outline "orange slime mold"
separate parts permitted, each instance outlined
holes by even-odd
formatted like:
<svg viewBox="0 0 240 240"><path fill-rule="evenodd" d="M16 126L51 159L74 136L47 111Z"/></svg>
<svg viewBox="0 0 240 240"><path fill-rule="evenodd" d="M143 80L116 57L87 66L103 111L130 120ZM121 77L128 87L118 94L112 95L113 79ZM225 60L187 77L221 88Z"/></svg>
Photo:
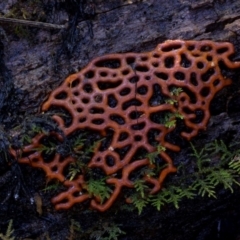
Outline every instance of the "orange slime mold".
<svg viewBox="0 0 240 240"><path fill-rule="evenodd" d="M179 151L180 147L167 141L166 137L175 127L168 128L159 120L159 116L163 115L167 112L182 114L186 129L180 133L183 138L189 140L198 134L199 130L205 130L210 116L209 106L216 93L224 87L230 84L231 80L223 76L220 68L221 64L232 69L240 67L240 62L232 62L230 58L234 52L233 44L227 43L218 43L210 41L195 41L169 40L157 46L155 50L145 53L112 54L96 58L78 73L71 75L56 89L50 95L48 99L42 106L42 111L47 111L53 107L58 108L63 108L71 115L71 123L67 125L59 115L52 116L67 137L77 130L88 129L99 132L104 137L109 129L114 133L110 144L107 149L97 148L87 167L92 168L101 168L108 177L105 183L112 186L113 190L109 199L102 203L95 197L91 197L87 192L84 180L84 173L71 181L64 181L63 169L74 160L70 156L63 161L59 161L60 157L57 153L51 163L45 163L39 152L32 153L33 149L37 146L42 135L34 137L32 144L22 149L25 155L29 152L29 156L19 159L19 163L27 163L35 167L41 168L47 173L47 177L60 180L68 189L52 199L57 209L69 209L73 204L82 202L91 198L91 206L100 211L105 211L112 205L120 193L123 187L133 188L134 184L129 175L139 168L148 167L154 167L150 163L148 158L137 160L132 160L139 149L144 149L150 153L156 151L156 147L149 138L150 132L156 132L154 141L171 151ZM160 171L158 178L145 176L144 180L153 186L150 193L154 194L160 190L165 179L168 174L176 171L172 160L164 150L159 155L166 163L166 168ZM173 96L171 90L175 88L182 88L183 92L178 95ZM174 104L165 103L163 98L168 99L174 99ZM114 175L120 172L122 177L118 178ZM123 154L118 153L125 149ZM171 120L176 118L174 114Z"/></svg>

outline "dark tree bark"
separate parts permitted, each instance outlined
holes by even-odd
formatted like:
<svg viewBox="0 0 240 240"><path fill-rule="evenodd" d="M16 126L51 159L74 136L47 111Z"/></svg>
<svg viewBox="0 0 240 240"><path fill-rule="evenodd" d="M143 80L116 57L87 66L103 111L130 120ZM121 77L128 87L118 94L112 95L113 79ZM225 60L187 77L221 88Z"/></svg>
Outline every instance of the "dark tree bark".
<svg viewBox="0 0 240 240"><path fill-rule="evenodd" d="M240 1L228 0L174 0L170 1L162 0L115 0L107 1L101 0L37 1L30 4L27 0L25 4L18 0L12 1L0 0L0 13L6 17L27 20L19 24L15 21L7 22L0 18L1 33L0 46L0 117L1 123L0 148L5 151L10 143L9 136L13 136L19 131L14 128L29 119L39 116L41 104L51 91L57 87L70 74L77 72L95 57L110 53L145 52L153 49L160 43L168 39L200 40L207 39L215 41L226 41L234 44L236 51L236 60L240 53ZM183 200L180 205L180 209L176 210L173 206L166 206L159 212L151 207L147 207L140 216L137 211L129 212L119 209L123 202L119 200L112 209L104 213L87 210L87 206L77 206L68 211L55 211L50 201L52 194L41 191L45 185L46 181L43 173L28 166L20 166L16 163L8 164L5 157L1 155L0 179L0 232L5 232L10 219L13 219L14 233L17 239L44 239L48 234L51 239L66 239L71 235L70 224L72 219L81 225L83 232L71 237L81 236L81 239L89 239L90 231L95 231L100 224L115 222L126 234L118 238L127 240L142 239L180 239L237 239L240 235L239 229L240 219L240 207L239 203L240 191L237 186L233 194L220 188L217 199L196 197L192 200ZM239 70L225 73L233 79L233 84L219 93L211 104L212 117L206 131L201 133L192 141L198 150L206 143L222 139L229 144L240 140L240 84ZM182 144L182 151L173 155L176 165L189 162L190 145L185 140ZM36 209L36 203L40 194L42 201L42 214ZM26 21L44 22L44 25L33 26ZM51 29L46 27L46 23L54 24ZM59 25L62 29L54 29L54 25Z"/></svg>

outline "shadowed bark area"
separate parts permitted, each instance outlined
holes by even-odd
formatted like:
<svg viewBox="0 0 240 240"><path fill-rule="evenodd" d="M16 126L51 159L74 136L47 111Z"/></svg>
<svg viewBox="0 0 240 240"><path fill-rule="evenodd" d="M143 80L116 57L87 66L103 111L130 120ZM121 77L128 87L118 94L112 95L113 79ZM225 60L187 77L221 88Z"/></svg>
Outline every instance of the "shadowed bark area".
<svg viewBox="0 0 240 240"><path fill-rule="evenodd" d="M198 1L186 0L167 1L163 0L113 0L109 1L97 0L78 0L40 1L0 0L0 196L0 233L5 233L10 219L13 219L14 236L18 239L74 239L96 239L90 234L102 232L102 237L108 237L103 228L113 223L127 234L119 234L118 239L130 240L145 239L162 239L167 240L196 239L200 240L215 239L237 239L240 235L240 209L239 204L240 190L238 186L234 187L234 193L219 186L217 198L196 197L192 200L181 200L178 210L171 204L162 207L160 212L148 205L139 216L136 209L130 212L123 198L130 193L125 190L110 210L102 213L89 209L89 203L77 205L66 211L56 211L51 202L51 198L62 191L67 190L63 186L51 191L42 191L46 186L46 178L42 171L18 163L6 153L10 144L19 147L19 142L28 142L27 136L33 137L33 126L39 126L47 133L54 131L62 134L55 122L47 115L40 114L40 107L51 91L58 87L68 75L78 72L94 58L112 53L143 52L151 51L159 44L168 39L224 41L233 43L237 52L231 59L239 62L240 46L240 2L228 0L202 0ZM223 66L223 75L232 79L232 84L218 93L210 105L211 118L206 131L201 132L193 141L194 146L198 149L215 140L223 140L227 146L240 141L240 85L239 70L229 71ZM193 167L189 142L179 137L172 137L183 149L178 153L170 153L176 166L187 165L187 171L192 172ZM69 153L64 144L60 144L58 150L63 156ZM168 185L175 181L179 175L173 175L168 178ZM92 138L101 139L95 133L87 139L87 144L91 144ZM81 229L73 230L79 224ZM11 19L6 21L2 17Z"/></svg>

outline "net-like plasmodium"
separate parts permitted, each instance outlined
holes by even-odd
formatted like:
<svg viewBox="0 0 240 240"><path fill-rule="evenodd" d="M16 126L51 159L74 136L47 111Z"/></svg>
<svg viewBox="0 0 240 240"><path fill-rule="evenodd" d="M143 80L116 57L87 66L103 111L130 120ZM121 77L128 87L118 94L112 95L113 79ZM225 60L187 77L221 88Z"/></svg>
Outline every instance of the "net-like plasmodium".
<svg viewBox="0 0 240 240"><path fill-rule="evenodd" d="M133 188L134 185L129 176L139 168L154 167L147 158L135 159L134 157L139 149L144 149L149 153L156 151L156 142L170 151L179 151L180 147L166 140L166 136L174 130L174 126L168 127L161 121L161 117L168 113L173 113L171 119L175 118L174 112L180 114L183 118L185 129L181 132L181 136L188 140L197 135L200 130L205 130L210 116L209 108L211 101L217 92L231 83L231 80L222 75L221 66L233 69L240 67L240 62L231 62L230 57L235 53L231 43L220 43L209 41L194 41L170 40L158 45L154 51L143 53L112 54L97 58L92 61L81 71L68 77L58 88L53 91L43 105L41 110L45 112L52 108L64 108L70 116L69 124L58 114L53 117L67 137L78 130L87 129L99 132L104 137L109 129L114 133L107 148L96 147L93 157L88 164L88 168L101 168L108 177L105 183L112 186L113 190L109 199L102 203L94 196L91 201L91 206L101 211L107 210L117 198L123 187ZM78 196L84 187L84 175L80 175L76 180L62 182L69 189L52 199L57 209L66 209L78 202L82 202L90 197L88 193ZM144 180L152 186L151 194L158 192L161 188L163 182L168 174L176 171L172 160L165 150L158 153L166 163L166 167L159 172L158 179L145 175ZM65 164L61 163L57 172L52 170L50 164L44 164L40 154L31 152L28 158L38 158L37 164L28 161L26 157L18 159L20 163L28 163L35 167L42 168L47 174L48 178L54 178L63 179L63 168ZM39 136L33 139L33 144L23 149L23 153L38 141ZM173 95L173 89L178 88L184 89L177 95ZM73 160L70 158L66 158L66 166ZM154 139L150 140L150 136L154 131ZM121 171L120 177L114 176ZM174 99L173 103L165 100ZM53 162L58 162L55 155ZM125 154L120 154L121 150Z"/></svg>

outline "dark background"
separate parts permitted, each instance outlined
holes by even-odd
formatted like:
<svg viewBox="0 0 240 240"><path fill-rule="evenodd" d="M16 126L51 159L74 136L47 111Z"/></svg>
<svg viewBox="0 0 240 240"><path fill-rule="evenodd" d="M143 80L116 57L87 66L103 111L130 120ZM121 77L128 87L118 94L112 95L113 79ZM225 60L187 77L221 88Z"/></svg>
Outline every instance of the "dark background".
<svg viewBox="0 0 240 240"><path fill-rule="evenodd" d="M18 239L89 239L92 232L97 231L105 224L115 223L125 234L118 238L127 240L142 239L148 240L157 239L171 240L184 239L240 239L240 189L236 188L233 194L220 188L216 199L197 197L193 200L185 200L181 202L180 209L176 210L173 206L165 206L160 212L149 206L139 216L137 210L130 212L120 208L124 201L118 201L111 209L104 213L100 213L89 209L87 205L74 206L70 211L56 211L50 202L53 192L43 192L46 185L44 173L31 167L7 163L5 154L12 137L17 132L15 128L26 121L39 115L40 106L49 93L61 83L67 76L80 70L93 58L110 53L139 52L151 51L158 44L168 39L229 41L234 44L236 51L236 60L240 54L240 1L220 0L149 0L143 1L131 0L127 1L119 0L94 0L90 1L84 0L0 0L0 14L7 17L62 25L62 29L24 25L6 22L0 19L0 154L0 232L5 233L10 219L13 220L14 236ZM199 147L216 139L223 139L228 144L240 139L240 86L239 71L228 73L233 80L233 84L219 93L212 103L211 108L212 117L207 131L195 138L194 144ZM189 160L189 143L185 142L185 148L179 153L173 155L175 164ZM71 225L72 221L76 225L80 225L82 230L73 232ZM42 212L37 211L36 204L40 197L42 204Z"/></svg>

